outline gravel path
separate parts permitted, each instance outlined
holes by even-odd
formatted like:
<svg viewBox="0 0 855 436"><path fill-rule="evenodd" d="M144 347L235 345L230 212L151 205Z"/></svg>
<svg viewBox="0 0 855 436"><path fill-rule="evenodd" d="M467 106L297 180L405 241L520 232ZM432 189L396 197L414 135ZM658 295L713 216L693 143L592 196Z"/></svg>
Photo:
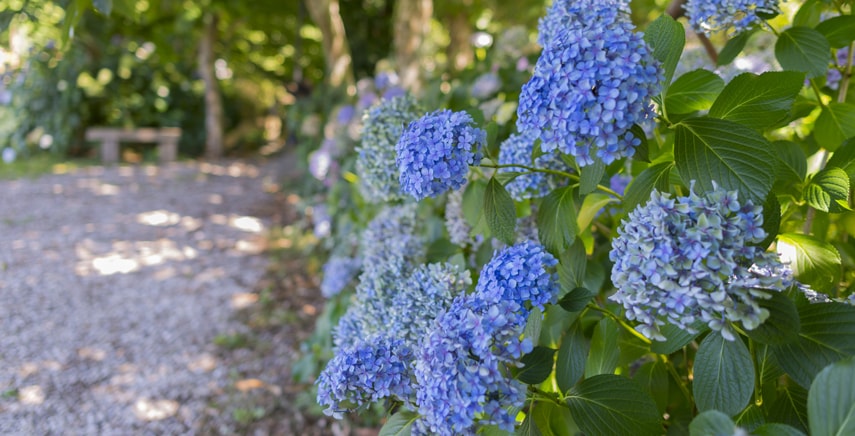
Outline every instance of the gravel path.
<svg viewBox="0 0 855 436"><path fill-rule="evenodd" d="M265 271L267 260L262 254L270 207L270 196L264 188L273 182L271 169L236 162L219 164L184 163L162 166L96 167L30 180L0 181L0 434L182 434L199 432L201 423L217 418L208 401L230 384L230 374L212 342L219 333L241 333L247 328L232 316L242 303L252 300L250 292Z"/></svg>

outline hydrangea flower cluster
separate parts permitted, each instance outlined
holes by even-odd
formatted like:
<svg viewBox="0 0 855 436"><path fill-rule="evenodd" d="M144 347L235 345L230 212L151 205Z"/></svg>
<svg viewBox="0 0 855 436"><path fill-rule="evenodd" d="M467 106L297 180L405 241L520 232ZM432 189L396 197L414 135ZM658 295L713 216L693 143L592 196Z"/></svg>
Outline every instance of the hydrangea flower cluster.
<svg viewBox="0 0 855 436"><path fill-rule="evenodd" d="M623 0L555 0L548 9L546 15L539 20L537 42L543 47L549 46L557 34L565 27L583 25L602 20L614 20L615 14L619 13L630 14L629 1Z"/></svg>
<svg viewBox="0 0 855 436"><path fill-rule="evenodd" d="M708 35L722 31L730 30L734 35L746 30L756 23L764 21L757 13L774 14L780 13L778 0L689 0L683 5L690 23L696 30L704 32Z"/></svg>
<svg viewBox="0 0 855 436"><path fill-rule="evenodd" d="M349 257L337 256L332 256L323 267L323 278L320 287L322 295L326 298L330 298L340 293L356 276L362 268L362 263L361 259Z"/></svg>
<svg viewBox="0 0 855 436"><path fill-rule="evenodd" d="M363 232L360 243L361 256L363 260L363 269L368 275L376 276L385 271L394 271L403 275L407 275L423 256L425 251L424 242L417 232L418 225L417 204L410 203L397 206L390 206L383 209L378 213Z"/></svg>
<svg viewBox="0 0 855 436"><path fill-rule="evenodd" d="M414 98L410 96L401 96L382 101L370 109L365 115L361 143L356 149L357 153L356 170L360 178L360 190L366 201L373 203L394 201L403 198L400 190L398 170L395 162L396 156L396 145L406 125L415 120L424 113Z"/></svg>
<svg viewBox="0 0 855 436"><path fill-rule="evenodd" d="M534 144L537 140L537 132L530 131L522 134L513 134L501 144L499 156L499 163L503 165L518 165L531 166L541 169L547 169L563 171L569 171L570 167L554 154L543 154L532 160ZM562 183L567 181L557 176L540 172L521 175L508 182L505 186L511 197L518 201L526 199L543 197ZM519 168L499 168L499 172L522 172L526 170Z"/></svg>
<svg viewBox="0 0 855 436"><path fill-rule="evenodd" d="M483 425L494 424L505 430L513 430L515 417L508 412L508 408L522 405L525 399L525 386L520 382L507 377L505 367L516 363L522 355L533 350L530 339L520 339L531 307L543 307L544 303L556 301L558 291L555 275L546 270L555 266L558 262L538 244L524 242L497 252L483 270L473 294L459 296L451 303L451 307L437 318L417 354L415 368L417 405L422 418L417 427L424 433L447 435L474 433L476 422Z"/></svg>
<svg viewBox="0 0 855 436"><path fill-rule="evenodd" d="M844 47L836 51L836 66L829 69L827 73L827 79L826 83L829 88L833 90L838 90L840 81L842 78L841 68L847 65L847 61L849 52L849 47Z"/></svg>
<svg viewBox="0 0 855 436"><path fill-rule="evenodd" d="M445 224L451 242L457 245L462 246L474 244L475 240L470 234L472 230L465 218L462 206L464 189L458 189L450 192L447 198L445 213Z"/></svg>
<svg viewBox="0 0 855 436"><path fill-rule="evenodd" d="M747 331L756 328L769 316L768 311L759 307L758 299L769 298L769 292L778 292L792 285L792 274L789 268L782 264L776 253L769 253L755 245L764 239L762 207L756 206L750 201L740 201L736 192L717 187L703 196L696 195L693 188L688 196L672 199L669 194L653 191L648 202L632 211L623 222L617 238L613 242L610 258L614 263L611 278L618 291L609 298L622 304L629 319L640 322L639 331L650 339L665 340L658 328L668 322L691 332L690 324L700 319L731 341L735 338L731 324L740 322Z"/></svg>
<svg viewBox="0 0 855 436"><path fill-rule="evenodd" d="M377 335L359 340L349 346L340 348L317 380L319 404L325 407L324 413L342 419L342 413L385 398L395 398L405 402L412 397L413 391L411 380L412 372L409 365L413 358L412 351L401 339L392 339L382 335Z"/></svg>
<svg viewBox="0 0 855 436"><path fill-rule="evenodd" d="M556 33L545 47L537 63L533 77L523 86L519 100L517 128L521 132L536 132L542 141L541 148L544 152L557 150L575 157L579 166L592 165L595 156L608 164L620 158L632 156L641 141L629 131L634 124L646 124L653 116L651 98L659 92L662 74L652 52L626 16L607 3L591 1L588 9L580 9L573 20L558 28Z"/></svg>
<svg viewBox="0 0 855 436"><path fill-rule="evenodd" d="M447 110L439 110L428 114L408 125L398 142L396 163L399 169L401 190L418 200L439 195L447 190L460 188L466 181L469 165L481 161L480 148L486 141L486 131L472 126L473 120L467 113Z"/></svg>

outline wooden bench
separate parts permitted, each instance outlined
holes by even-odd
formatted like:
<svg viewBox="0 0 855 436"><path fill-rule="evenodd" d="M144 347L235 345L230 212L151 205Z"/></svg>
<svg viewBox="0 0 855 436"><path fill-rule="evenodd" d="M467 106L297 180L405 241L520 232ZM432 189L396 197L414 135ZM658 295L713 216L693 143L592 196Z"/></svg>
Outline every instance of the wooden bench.
<svg viewBox="0 0 855 436"><path fill-rule="evenodd" d="M115 163L119 161L119 142L158 143L158 157L161 162L167 162L176 160L177 156L178 142L181 135L181 129L173 127L161 128L144 128L130 129L97 127L87 129L85 135L86 141L101 142L100 150L101 160L105 163Z"/></svg>

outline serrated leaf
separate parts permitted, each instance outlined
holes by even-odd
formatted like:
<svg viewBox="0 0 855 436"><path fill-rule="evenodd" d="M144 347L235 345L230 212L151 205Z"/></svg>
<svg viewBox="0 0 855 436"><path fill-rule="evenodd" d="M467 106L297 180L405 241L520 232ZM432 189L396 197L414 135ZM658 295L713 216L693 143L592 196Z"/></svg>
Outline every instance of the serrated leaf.
<svg viewBox="0 0 855 436"><path fill-rule="evenodd" d="M709 117L731 120L754 129L764 129L775 126L786 119L798 94L804 85L804 74L799 72L785 71L783 72L767 72L760 75L745 73L734 78L726 85L710 108Z"/></svg>
<svg viewBox="0 0 855 436"><path fill-rule="evenodd" d="M664 326L660 327L660 332L666 339L666 341L653 341L651 345L651 349L654 353L668 355L676 351L681 349L692 341L702 333L709 329L707 324L700 320L696 320L691 326L695 333L691 333L687 329L683 329L672 324L667 324Z"/></svg>
<svg viewBox="0 0 855 436"><path fill-rule="evenodd" d="M380 431L378 436L408 436L411 434L412 424L418 419L419 415L406 409L402 409L390 417L380 430Z"/></svg>
<svg viewBox="0 0 855 436"><path fill-rule="evenodd" d="M742 51L751 37L757 31L753 30L744 31L728 41L722 50L719 52L717 60L717 66L723 66L731 63Z"/></svg>
<svg viewBox="0 0 855 436"><path fill-rule="evenodd" d="M831 47L840 49L847 46L855 40L855 16L851 15L840 15L842 16L833 17L822 22L815 26L815 30L822 34L828 41Z"/></svg>
<svg viewBox="0 0 855 436"><path fill-rule="evenodd" d="M484 215L492 235L501 241L509 245L513 245L515 238L516 215L515 208L515 204L507 191L495 178L491 178L487 185L484 194Z"/></svg>
<svg viewBox="0 0 855 436"><path fill-rule="evenodd" d="M546 380L552 371L554 362L553 357L557 350L546 347L536 346L532 351L521 358L522 368L516 373L515 378L526 384L537 385Z"/></svg>
<svg viewBox="0 0 855 436"><path fill-rule="evenodd" d="M788 425L779 423L766 423L753 430L752 435L755 436L807 436L801 431Z"/></svg>
<svg viewBox="0 0 855 436"><path fill-rule="evenodd" d="M574 195L572 187L568 186L556 189L543 198L538 211L536 221L540 241L549 251L555 254L565 251L575 240L577 232L576 223L576 207L573 199Z"/></svg>
<svg viewBox="0 0 855 436"><path fill-rule="evenodd" d="M830 436L855 434L855 358L850 357L828 366L818 374L810 388L808 396L808 414L810 426L810 432L812 436Z"/></svg>
<svg viewBox="0 0 855 436"><path fill-rule="evenodd" d="M682 25L665 13L648 25L644 35L644 40L653 50L653 56L662 63L662 67L664 72L664 87L667 87L671 82L675 70L685 44L685 31Z"/></svg>
<svg viewBox="0 0 855 436"><path fill-rule="evenodd" d="M619 436L630 435L641 436L662 434L663 430L660 416L655 403L636 382L620 376L609 374L601 374L584 380L570 390L566 400L574 419L584 434L607 436Z"/></svg>
<svg viewBox="0 0 855 436"><path fill-rule="evenodd" d="M840 273L839 269L841 262L840 255L834 246L808 235L792 233L785 233L778 236L777 250L784 262L790 265L796 278L802 283L806 284L818 292L828 292L836 285Z"/></svg>
<svg viewBox="0 0 855 436"><path fill-rule="evenodd" d="M839 168L833 167L828 167L814 176L806 187L804 193L804 198L810 206L815 208L824 212L843 212L848 210L849 190L849 178L845 171ZM846 205L845 209L842 205Z"/></svg>
<svg viewBox="0 0 855 436"><path fill-rule="evenodd" d="M780 34L775 46L775 55L780 65L786 70L806 72L808 78L820 77L826 74L830 58L830 44L821 33L809 27L798 26L787 29Z"/></svg>
<svg viewBox="0 0 855 436"><path fill-rule="evenodd" d="M734 415L740 411L749 403L754 387L754 373L753 364L748 349L741 340L727 341L719 332L711 332L701 343L696 354L693 372L693 393L698 411L717 410L730 416Z"/></svg>
<svg viewBox="0 0 855 436"><path fill-rule="evenodd" d="M687 73L676 79L671 85L665 98L665 110L670 114L684 114L709 109L724 87L724 79L709 70L699 69Z"/></svg>
<svg viewBox="0 0 855 436"><path fill-rule="evenodd" d="M584 375L586 359L590 348L590 342L585 336L583 331L581 322L577 320L570 327L565 334L563 338L558 352L556 364L556 380L558 385L562 392L567 392Z"/></svg>
<svg viewBox="0 0 855 436"><path fill-rule="evenodd" d="M671 162L663 162L647 168L634 178L627 188L622 201L624 212L628 213L636 208L640 204L646 203L650 198L651 192L656 189L662 192L668 192L669 188L669 178L670 172L674 164Z"/></svg>
<svg viewBox="0 0 855 436"><path fill-rule="evenodd" d="M799 336L800 326L799 315L795 305L784 293L778 292L773 292L770 299L757 299L759 306L769 312L769 318L756 328L744 331L751 339L760 343L769 344L784 344L798 340Z"/></svg>
<svg viewBox="0 0 855 436"><path fill-rule="evenodd" d="M734 420L737 426L749 432L753 432L754 429L765 423L765 417L763 409L753 403L750 404L738 414L734 416Z"/></svg>
<svg viewBox="0 0 855 436"><path fill-rule="evenodd" d="M577 287L566 294L559 300L558 304L565 310L569 312L577 312L585 308L586 304L597 294L583 287Z"/></svg>
<svg viewBox="0 0 855 436"><path fill-rule="evenodd" d="M855 178L855 138L851 138L844 142L843 145L836 150L828 161L827 166L832 167L837 167L842 169L846 172L850 179L850 185L853 178Z"/></svg>
<svg viewBox="0 0 855 436"><path fill-rule="evenodd" d="M762 204L770 191L775 177L775 159L765 138L749 128L731 121L704 117L685 120L677 126L675 142L675 162L682 178L687 181L695 179L700 194L713 191L713 182L728 191L735 190L739 192L740 198L752 200L756 204Z"/></svg>
<svg viewBox="0 0 855 436"><path fill-rule="evenodd" d="M783 370L796 382L806 388L810 386L813 379L825 366L855 354L855 318L855 307L840 303L824 303L820 304L810 304L799 308L801 328L799 341L773 347L774 354Z"/></svg>
<svg viewBox="0 0 855 436"><path fill-rule="evenodd" d="M616 202L617 200L606 194L598 193L593 193L585 196L577 217L577 229L587 229L591 224L596 216L604 207L610 203Z"/></svg>
<svg viewBox="0 0 855 436"><path fill-rule="evenodd" d="M633 378L637 382L641 385L654 400L657 404L658 410L663 414L666 410L668 405L669 391L669 376L666 368L664 364L658 361L646 362L636 373Z"/></svg>
<svg viewBox="0 0 855 436"><path fill-rule="evenodd" d="M606 164L600 159L594 156L593 163L581 168L580 182L579 189L580 195L587 195L595 190L605 174Z"/></svg>
<svg viewBox="0 0 855 436"><path fill-rule="evenodd" d="M769 419L786 424L794 427L801 431L807 431L807 390L798 385L792 384L777 391L777 395L768 410Z"/></svg>
<svg viewBox="0 0 855 436"><path fill-rule="evenodd" d="M847 103L830 103L823 108L816 121L813 133L819 145L824 148L830 151L836 151L844 141L855 136L855 105Z"/></svg>
<svg viewBox="0 0 855 436"><path fill-rule="evenodd" d="M733 436L736 432L736 425L728 415L716 410L709 410L701 413L693 419L689 427L689 436Z"/></svg>
<svg viewBox="0 0 855 436"><path fill-rule="evenodd" d="M559 264L558 268L559 282L562 294L566 294L578 287L583 286L587 262L587 257L583 243L577 238L570 247L559 255Z"/></svg>
<svg viewBox="0 0 855 436"><path fill-rule="evenodd" d="M609 318L604 318L599 321L594 330L591 342L590 350L585 367L585 377L588 378L601 374L613 374L616 367L620 353L618 343L619 329L615 321Z"/></svg>
<svg viewBox="0 0 855 436"><path fill-rule="evenodd" d="M816 0L806 0L799 9L793 19L792 26L801 26L812 27L816 26L819 22L822 10L822 4Z"/></svg>
<svg viewBox="0 0 855 436"><path fill-rule="evenodd" d="M775 190L797 195L801 192L800 188L804 181L807 171L807 160L804 152L798 144L788 141L776 141L771 144L777 161L777 166L775 184Z"/></svg>

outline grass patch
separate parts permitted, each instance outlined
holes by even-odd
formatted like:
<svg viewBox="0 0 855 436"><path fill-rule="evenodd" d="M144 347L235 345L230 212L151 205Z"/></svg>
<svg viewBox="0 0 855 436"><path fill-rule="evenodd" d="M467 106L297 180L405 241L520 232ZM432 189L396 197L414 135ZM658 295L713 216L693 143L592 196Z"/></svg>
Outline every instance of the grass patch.
<svg viewBox="0 0 855 436"><path fill-rule="evenodd" d="M97 161L89 159L78 159L70 160L48 153L40 153L29 157L17 159L10 163L4 163L0 160L0 179L5 179L36 178L48 174L59 174L69 172L82 167L91 166L97 164Z"/></svg>
<svg viewBox="0 0 855 436"><path fill-rule="evenodd" d="M255 340L251 337L245 334L239 333L232 334L222 334L215 336L213 343L219 347L230 350L234 350L244 348L252 348L255 344Z"/></svg>

